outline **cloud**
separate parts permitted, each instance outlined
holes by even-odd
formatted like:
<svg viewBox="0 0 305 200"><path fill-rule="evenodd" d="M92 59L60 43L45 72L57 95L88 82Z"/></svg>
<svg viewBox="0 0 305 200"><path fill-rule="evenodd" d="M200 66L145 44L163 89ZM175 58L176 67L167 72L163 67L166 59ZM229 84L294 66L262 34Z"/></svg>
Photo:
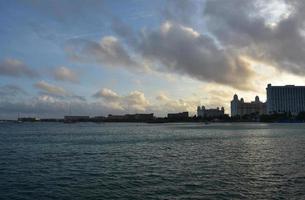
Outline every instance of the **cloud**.
<svg viewBox="0 0 305 200"><path fill-rule="evenodd" d="M184 15L183 19L174 20L175 16L172 11L166 11L164 16L171 19L171 21L164 21L158 30L150 29L143 29L136 33L131 27L119 20L112 20L112 30L121 38L119 39L113 36L107 36L102 38L100 42L81 39L74 39L70 40L66 43L65 50L70 59L80 62L91 62L101 64L102 66L115 67L120 67L135 71L145 72L153 70L163 73L174 73L182 75L186 75L198 80L220 83L224 85L228 85L243 90L253 90L254 87L252 81L255 77L255 72L247 61L243 59L243 54L231 48L223 48L210 34L203 34L189 26L193 20L187 20L187 15ZM188 5L185 9L189 11L183 10L181 4L185 1L178 1L178 3L173 1L170 3L181 8L180 12L188 12L197 6L196 4Z"/></svg>
<svg viewBox="0 0 305 200"><path fill-rule="evenodd" d="M245 91L256 90L255 82L260 79L261 71L252 67L247 58L256 62L275 67L277 70L292 73L301 76L305 75L305 26L303 20L305 16L304 12L305 2L298 0L289 1L281 0L272 0L268 1L258 0L248 1L240 0L224 1L220 2L212 0L200 1L167 1L160 14L163 21L160 28L156 30L144 27L138 34L127 25L118 20L112 22L112 27L115 33L122 38L137 55L142 57L141 63L148 62L151 69L186 75L199 80L226 85ZM239 8L237 13L235 7Z"/></svg>
<svg viewBox="0 0 305 200"><path fill-rule="evenodd" d="M198 88L198 94L205 94L204 97L200 99L200 103L197 105L204 106L207 108L211 108L224 107L225 109L225 113L230 113L230 101L232 100L233 96L233 95L237 93L236 89L234 89L230 87L225 87L218 84L212 83L208 83L206 84L200 85ZM250 94L250 98L252 93L254 92L238 92L239 95L245 97L243 98L249 97L249 93ZM257 93L254 94L257 95ZM244 95L247 94L247 96Z"/></svg>
<svg viewBox="0 0 305 200"><path fill-rule="evenodd" d="M150 104L148 100L146 98L143 92L138 91L134 91L132 92L123 98L127 105L131 107L131 109L137 110L140 111L145 111L147 106L151 105Z"/></svg>
<svg viewBox="0 0 305 200"><path fill-rule="evenodd" d="M303 11L305 5L305 1L285 1L281 0L263 1L262 0L250 1L236 0L219 2L211 0L207 0L205 8L204 17L209 30L225 48L229 47L235 49L241 54L245 55L253 59L270 64L276 67L280 70L300 75L305 75L305 49L304 19L305 15ZM236 10L237 5L239 8L237 13Z"/></svg>
<svg viewBox="0 0 305 200"><path fill-rule="evenodd" d="M16 98L20 98L21 99L28 94L27 93L25 90L18 86L13 84L5 84L7 85L0 86L0 93L1 99L0 101L15 101Z"/></svg>
<svg viewBox="0 0 305 200"><path fill-rule="evenodd" d="M41 94L43 95L50 96L54 98L58 98L68 100L86 101L86 98L82 96L74 94L73 92L67 91L63 88L46 82L44 81L40 81L34 84L35 89L36 88L39 89Z"/></svg>
<svg viewBox="0 0 305 200"><path fill-rule="evenodd" d="M73 60L81 62L94 62L109 67L125 67L130 69L139 70L143 70L140 64L133 58L116 37L111 36L107 36L102 38L100 42L93 41L81 39L72 39L67 42L65 47L65 51L69 57Z"/></svg>
<svg viewBox="0 0 305 200"><path fill-rule="evenodd" d="M144 93L136 90L124 95L119 94L108 88L104 88L92 95L96 98L96 101L89 102L80 100L67 92L65 92L57 86L41 81L39 85L42 91L38 96L26 96L24 100L18 97L10 99L2 99L0 102L0 118L10 118L15 119L19 112L21 116L34 116L43 118L54 117L62 117L69 114L76 115L105 116L109 114L143 113L155 113L156 116L166 116L167 113L172 112L177 112L188 111L193 115L197 105L199 105L199 101L193 98L174 100L164 93L162 93L155 98L157 99L151 101L147 99ZM58 95L68 93L68 96L65 97Z"/></svg>
<svg viewBox="0 0 305 200"><path fill-rule="evenodd" d="M115 18L112 20L111 27L114 33L127 42L127 44L131 45L135 45L138 41L138 40L137 36L135 32L132 28L132 27L125 23L121 20L117 18Z"/></svg>
<svg viewBox="0 0 305 200"><path fill-rule="evenodd" d="M0 101L0 118L10 118L15 119L18 113L22 116L33 116L45 118L48 117L62 117L69 114L76 115L105 116L109 114L121 114L141 112L147 112L150 106L150 103L142 92L138 91L133 91L126 95L119 95L110 89L104 88L93 95L99 100L93 102L81 101L68 93L67 99L59 95L67 94L62 88L52 85L43 81L36 83L38 88L44 91L35 97L28 97L26 101L21 101L17 97L16 101L8 101L6 100Z"/></svg>
<svg viewBox="0 0 305 200"><path fill-rule="evenodd" d="M168 96L164 93L160 93L160 94L156 96L156 100L159 101L166 101L170 100Z"/></svg>
<svg viewBox="0 0 305 200"><path fill-rule="evenodd" d="M156 100L157 100L155 104L151 105L150 109L158 113L159 116L166 116L168 112L169 113L178 112L183 112L188 111L191 115L194 114L195 114L195 110L199 104L200 103L198 99L193 99L189 97L188 99L183 99L181 98L177 100L170 97L166 94L163 92L156 96Z"/></svg>
<svg viewBox="0 0 305 200"><path fill-rule="evenodd" d="M0 118L5 119L15 119L20 113L20 117L27 117L52 118L62 118L66 115L78 115L101 116L105 116L109 114L123 114L121 110L117 110L110 107L101 102L93 102L89 103L85 101L69 100L55 97L44 94L34 97L30 98L25 101L8 101L0 101Z"/></svg>
<svg viewBox="0 0 305 200"><path fill-rule="evenodd" d="M146 29L136 36L133 31L120 21L114 21L113 27L117 34L124 38L129 48L125 49L121 42L116 38L112 36L105 37L99 42L77 39L68 41L65 49L69 57L74 60L82 62L93 62L100 63L107 66L123 67L139 71L155 70L154 71L186 75L199 80L220 83L224 85L228 85L243 90L253 90L252 80L255 76L255 72L247 61L238 52L221 48L211 36L202 34L190 27L186 26L170 21L165 22L156 30L150 30ZM135 56L130 56L132 51Z"/></svg>
<svg viewBox="0 0 305 200"><path fill-rule="evenodd" d="M233 52L229 52L217 46L217 45L213 39L207 35L203 35L191 28L168 21L161 25L160 29L156 31L145 31L142 35L140 44L137 49L145 59L148 59L156 64L160 63L161 69L171 72L188 75L199 80L215 82L235 87L243 90L253 88L249 81L254 76L254 72L248 63Z"/></svg>
<svg viewBox="0 0 305 200"><path fill-rule="evenodd" d="M149 107L150 103L146 98L143 92L137 91L133 91L126 95L119 95L115 92L110 89L106 88L104 88L99 91L93 95L95 98L99 98L103 99L104 103L110 107L116 110L120 110L130 112L141 112L145 111Z"/></svg>
<svg viewBox="0 0 305 200"><path fill-rule="evenodd" d="M200 9L201 9L200 5L200 1L194 0L167 0L165 3L165 7L163 3L161 8L160 9L161 13L160 11L161 16L164 21L170 20L180 24L189 25L195 23L195 21L198 21L198 17Z"/></svg>
<svg viewBox="0 0 305 200"><path fill-rule="evenodd" d="M106 88L104 88L102 89L93 95L96 98L103 98L107 100L108 101L116 101L120 99L120 96L116 93L110 89Z"/></svg>
<svg viewBox="0 0 305 200"><path fill-rule="evenodd" d="M0 63L0 75L4 76L19 77L26 77L30 78L37 77L38 75L38 73L32 69L30 68L22 62L16 59L12 59L8 58L9 59L6 59L1 62Z"/></svg>
<svg viewBox="0 0 305 200"><path fill-rule="evenodd" d="M79 83L79 79L78 74L75 73L75 72L68 68L64 66L60 67L56 69L55 69L54 73L54 77L56 80L72 82L73 83Z"/></svg>
<svg viewBox="0 0 305 200"><path fill-rule="evenodd" d="M58 98L44 94L35 97L31 97L24 101L19 100L13 101L0 101L0 111L1 109L0 117L7 119L15 119L20 113L20 117L27 117L32 116L44 118L54 117L61 118L65 115L72 114L80 114L84 115L89 114L99 114L96 112L101 111L99 108L89 104L83 101L77 101L65 100L61 98Z"/></svg>
<svg viewBox="0 0 305 200"><path fill-rule="evenodd" d="M43 92L47 93L48 94L59 96L67 96L68 94L68 92L64 89L60 87L53 85L44 81L40 81L36 83L35 82L34 86L39 89Z"/></svg>

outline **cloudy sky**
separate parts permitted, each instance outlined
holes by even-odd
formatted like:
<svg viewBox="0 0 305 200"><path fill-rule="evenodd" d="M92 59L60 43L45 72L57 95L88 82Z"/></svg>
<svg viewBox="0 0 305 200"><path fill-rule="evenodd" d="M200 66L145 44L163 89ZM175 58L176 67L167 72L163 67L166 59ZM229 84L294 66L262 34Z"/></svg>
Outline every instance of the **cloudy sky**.
<svg viewBox="0 0 305 200"><path fill-rule="evenodd" d="M280 85L292 84L305 85L305 1L301 0L167 0L130 0L126 1L114 0L43 0L1 0L0 8L0 118L16 118L19 112L21 116L58 117L69 114L99 115L153 112L158 116L163 116L168 112L188 111L195 114L197 104L204 105L209 108L224 106L229 115L229 103L235 93L249 101L259 94L261 100L265 101L265 89L267 84Z"/></svg>

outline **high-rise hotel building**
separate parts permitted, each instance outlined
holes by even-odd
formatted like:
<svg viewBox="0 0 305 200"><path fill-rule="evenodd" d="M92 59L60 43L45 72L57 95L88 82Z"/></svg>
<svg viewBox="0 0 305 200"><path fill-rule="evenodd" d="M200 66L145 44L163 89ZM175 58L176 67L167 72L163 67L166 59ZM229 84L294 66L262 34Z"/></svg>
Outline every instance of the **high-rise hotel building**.
<svg viewBox="0 0 305 200"><path fill-rule="evenodd" d="M273 86L269 83L266 89L267 91L267 111L269 114L277 112L289 112L294 115L295 115L302 111L305 111L305 86L296 86L292 85L280 86Z"/></svg>

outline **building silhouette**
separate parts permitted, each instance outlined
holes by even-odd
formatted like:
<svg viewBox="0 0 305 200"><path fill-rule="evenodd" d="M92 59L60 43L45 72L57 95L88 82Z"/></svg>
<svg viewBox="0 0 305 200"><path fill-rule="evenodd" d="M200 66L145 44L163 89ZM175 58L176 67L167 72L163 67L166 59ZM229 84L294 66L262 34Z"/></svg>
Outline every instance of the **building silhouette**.
<svg viewBox="0 0 305 200"><path fill-rule="evenodd" d="M292 115L296 115L299 113L303 111L305 111L305 86L285 85L287 86L273 86L269 83L266 89L267 91L267 111L269 114L276 113L284 113L282 112L291 113Z"/></svg>
<svg viewBox="0 0 305 200"><path fill-rule="evenodd" d="M218 106L216 109L206 109L205 106L200 107L199 105L197 108L197 116L203 118L211 118L224 117L225 113L224 107L223 106L220 110Z"/></svg>
<svg viewBox="0 0 305 200"><path fill-rule="evenodd" d="M40 121L40 119L35 117L18 117L17 121L22 122L33 122Z"/></svg>
<svg viewBox="0 0 305 200"><path fill-rule="evenodd" d="M151 113L147 114L133 114L117 115L111 115L110 113L106 119L106 121L115 121L138 122L145 122L149 121L154 120L154 113Z"/></svg>
<svg viewBox="0 0 305 200"><path fill-rule="evenodd" d="M64 122L67 123L82 122L87 122L91 119L90 118L89 116L64 116Z"/></svg>
<svg viewBox="0 0 305 200"><path fill-rule="evenodd" d="M239 100L237 95L235 94L232 101L231 102L231 116L242 116L252 114L266 114L266 103L264 103L260 101L258 96L255 97L255 101L249 102L244 102L244 99L242 98Z"/></svg>
<svg viewBox="0 0 305 200"><path fill-rule="evenodd" d="M184 120L188 119L189 115L189 113L187 112L183 112L179 113L169 113L167 114L167 118L170 120Z"/></svg>

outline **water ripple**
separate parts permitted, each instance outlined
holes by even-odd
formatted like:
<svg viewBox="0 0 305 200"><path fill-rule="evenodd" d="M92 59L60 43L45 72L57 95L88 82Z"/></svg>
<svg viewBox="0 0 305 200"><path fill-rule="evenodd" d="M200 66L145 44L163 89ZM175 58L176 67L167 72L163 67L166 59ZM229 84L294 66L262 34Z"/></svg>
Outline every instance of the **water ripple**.
<svg viewBox="0 0 305 200"><path fill-rule="evenodd" d="M130 124L126 123L118 124L50 124L46 123L28 124L0 124L0 193L1 199L305 199L305 147L305 124L212 124L208 126L201 124Z"/></svg>

